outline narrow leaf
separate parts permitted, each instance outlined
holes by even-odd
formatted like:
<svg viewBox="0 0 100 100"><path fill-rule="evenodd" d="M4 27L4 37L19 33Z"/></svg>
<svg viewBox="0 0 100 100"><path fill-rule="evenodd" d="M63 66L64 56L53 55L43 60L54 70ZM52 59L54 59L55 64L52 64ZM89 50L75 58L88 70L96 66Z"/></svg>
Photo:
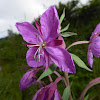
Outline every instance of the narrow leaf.
<svg viewBox="0 0 100 100"><path fill-rule="evenodd" d="M62 98L64 99L62 100L69 100L69 97L70 89L68 85L64 90Z"/></svg>
<svg viewBox="0 0 100 100"><path fill-rule="evenodd" d="M65 28L60 31L60 33L65 31L68 30L70 24L68 24Z"/></svg>
<svg viewBox="0 0 100 100"><path fill-rule="evenodd" d="M53 73L53 72L56 68L57 66L53 64L53 65L46 70L46 71L41 74L37 81L38 81L47 76Z"/></svg>
<svg viewBox="0 0 100 100"><path fill-rule="evenodd" d="M77 33L67 32L65 32L61 34L63 37L68 37L73 35L77 35Z"/></svg>
<svg viewBox="0 0 100 100"><path fill-rule="evenodd" d="M92 70L88 68L85 64L79 57L74 54L70 53L73 59L78 66L85 69L89 71L93 71Z"/></svg>
<svg viewBox="0 0 100 100"><path fill-rule="evenodd" d="M64 9L59 21L60 26L65 16L65 9Z"/></svg>
<svg viewBox="0 0 100 100"><path fill-rule="evenodd" d="M80 98L77 100L83 100L85 95L88 90L89 89L93 86L99 84L100 82L100 77L96 78L90 82L89 83L86 87L81 94Z"/></svg>
<svg viewBox="0 0 100 100"><path fill-rule="evenodd" d="M85 100L89 100L89 95L88 95L83 99Z"/></svg>

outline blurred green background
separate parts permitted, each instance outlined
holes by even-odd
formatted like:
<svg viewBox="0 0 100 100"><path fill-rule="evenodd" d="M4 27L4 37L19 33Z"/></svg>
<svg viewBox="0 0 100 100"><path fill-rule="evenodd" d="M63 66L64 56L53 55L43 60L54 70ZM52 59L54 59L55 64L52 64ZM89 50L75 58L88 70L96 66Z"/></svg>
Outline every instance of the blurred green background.
<svg viewBox="0 0 100 100"><path fill-rule="evenodd" d="M19 86L20 80L24 74L28 69L25 68L26 65L27 67L26 58L26 53L28 49L27 47L22 44L24 42L22 38L19 34L14 33L12 30L8 30L8 37L0 39L0 66L2 69L0 72L0 100L31 100L36 92L39 88L39 86L38 85L34 85L27 89L23 91L20 90ZM58 14L60 17L62 13L64 8L65 8L65 16L64 20L62 24L62 28L63 28L69 23L70 23L70 27L69 27L68 31L77 33L77 36L67 37L69 38L64 38L65 42L66 42L66 46L69 46L72 42L86 40L88 41L92 33L96 26L100 21L100 0L90 0L87 5L80 5L79 7L79 1L77 0L69 2L66 4L59 3L59 6L56 7L58 12ZM93 65L93 72L89 72L81 68L79 68L76 64L77 73L73 75L74 74L69 74L70 76L71 87L73 98L73 100L77 100L80 95L82 91L90 81L96 77L99 77L100 75L100 68L99 62L100 64L100 60L99 58L95 58L96 60ZM87 56L88 44L82 44L84 45L79 45L71 47L68 51L75 54L81 58L86 64L89 68L90 68L87 62ZM98 85L96 86L95 86L88 91L89 95L89 97L90 99L92 95L93 96L96 98L90 100L100 100L100 86ZM61 81L58 85L59 92L62 94L63 92L64 86L63 88ZM47 84L49 84L48 78L43 79L47 81ZM35 23L33 22L32 22L33 24ZM61 73L62 75L64 74L62 73Z"/></svg>

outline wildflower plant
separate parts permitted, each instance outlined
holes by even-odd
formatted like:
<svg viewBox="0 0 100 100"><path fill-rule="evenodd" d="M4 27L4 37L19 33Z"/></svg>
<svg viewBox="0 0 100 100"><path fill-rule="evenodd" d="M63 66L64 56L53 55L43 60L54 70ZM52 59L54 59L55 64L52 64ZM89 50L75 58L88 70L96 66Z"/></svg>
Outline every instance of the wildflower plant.
<svg viewBox="0 0 100 100"><path fill-rule="evenodd" d="M59 20L57 11L55 7L56 6L52 6L46 10L42 15L40 19L40 24L39 24L36 19L35 22L37 29L30 23L28 22L16 23L16 26L19 32L22 36L26 43L23 44L25 45L29 48L26 54L26 58L28 66L32 67L25 73L20 82L20 89L23 90L27 88L36 83L41 84L42 84L42 87L37 91L32 100L72 100L72 98L68 74L69 73L75 74L76 72L75 66L74 62L80 67L85 69L89 71L93 71L92 70L88 68L85 64L79 57L74 54L68 52L68 50L71 46L79 44L88 43L89 43L89 46L87 56L88 62L91 68L92 68L93 64L93 55L96 57L100 57L100 36L99 38L100 30L100 24L98 24L96 28L92 34L89 41L78 41L73 43L69 46L66 49L66 47L63 37L67 37L78 34L71 32L65 32L68 30L69 26L69 24L63 29L61 29L61 24L65 16L65 8ZM87 90L88 89L94 84L100 83L100 78L97 78L89 83L86 88L82 93L79 99L79 100L83 100L84 97ZM60 80L61 80L65 87L62 97L60 94L58 88L57 90L57 85ZM50 81L50 84L46 85L45 82L41 81L47 75ZM57 75L57 80L56 78L54 82L52 79L51 74L53 74L53 73ZM43 73L41 74L39 78L35 75L37 74L39 70L43 70ZM65 74L65 77L60 75L58 72L57 66L61 72Z"/></svg>

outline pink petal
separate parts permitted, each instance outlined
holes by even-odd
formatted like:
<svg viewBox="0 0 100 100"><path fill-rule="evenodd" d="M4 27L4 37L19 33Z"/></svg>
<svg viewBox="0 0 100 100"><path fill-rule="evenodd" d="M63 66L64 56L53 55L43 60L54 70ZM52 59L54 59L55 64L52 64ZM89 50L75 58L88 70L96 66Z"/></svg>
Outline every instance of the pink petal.
<svg viewBox="0 0 100 100"><path fill-rule="evenodd" d="M48 43L47 42L47 46L57 46L61 45L63 41L61 40L56 40L58 39L52 41Z"/></svg>
<svg viewBox="0 0 100 100"><path fill-rule="evenodd" d="M41 27L39 23L38 24L37 20L35 20L35 23L38 30L42 38L42 36Z"/></svg>
<svg viewBox="0 0 100 100"><path fill-rule="evenodd" d="M60 100L60 98L58 90L56 88L55 93L54 97L55 95L54 100Z"/></svg>
<svg viewBox="0 0 100 100"><path fill-rule="evenodd" d="M93 58L92 60L93 56L93 52L92 54L91 49L88 49L87 57L88 63L92 69L93 62Z"/></svg>
<svg viewBox="0 0 100 100"><path fill-rule="evenodd" d="M35 58L34 60L34 55L37 49L37 47L31 47L33 48L29 48L29 50L27 52L26 56L27 64L31 67L38 67L43 65L45 61L44 56L45 55L41 55L40 58L40 63L38 60L37 62Z"/></svg>
<svg viewBox="0 0 100 100"><path fill-rule="evenodd" d="M65 49L66 47L66 45L63 38L59 32L58 40L62 40L62 44L58 46Z"/></svg>
<svg viewBox="0 0 100 100"><path fill-rule="evenodd" d="M98 58L99 56L100 58L100 37L99 36L93 40L91 44L90 42L91 50L94 56Z"/></svg>
<svg viewBox="0 0 100 100"><path fill-rule="evenodd" d="M46 51L48 52L51 59L58 67L62 69L62 71L70 73L75 73L76 72L74 63L72 58L68 51L67 51L64 49L60 47L46 47Z"/></svg>
<svg viewBox="0 0 100 100"><path fill-rule="evenodd" d="M45 62L46 65L45 70L47 70L50 65L50 59L48 54L45 50L45 58L46 64Z"/></svg>
<svg viewBox="0 0 100 100"><path fill-rule="evenodd" d="M32 44L37 44L38 43L37 39L38 41L37 36L39 34L36 28L31 24L27 22L22 22L24 23L16 23L16 26L19 32L22 36L25 41Z"/></svg>
<svg viewBox="0 0 100 100"><path fill-rule="evenodd" d="M43 35L44 41L48 43L49 42L57 38L58 34L59 24L59 20L56 8L54 7L56 6L51 6L50 8L45 11L41 17L40 21L41 25L41 31Z"/></svg>
<svg viewBox="0 0 100 100"><path fill-rule="evenodd" d="M100 32L100 22L96 27L92 34L92 36L96 33Z"/></svg>

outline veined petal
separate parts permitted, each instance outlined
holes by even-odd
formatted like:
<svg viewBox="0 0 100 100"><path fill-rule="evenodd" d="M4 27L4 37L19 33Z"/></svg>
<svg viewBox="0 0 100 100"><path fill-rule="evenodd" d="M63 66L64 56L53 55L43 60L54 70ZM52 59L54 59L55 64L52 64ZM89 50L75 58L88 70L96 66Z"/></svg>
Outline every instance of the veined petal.
<svg viewBox="0 0 100 100"><path fill-rule="evenodd" d="M91 49L88 49L87 57L88 63L92 69L93 62L93 58L92 60L93 56L93 52L92 54Z"/></svg>
<svg viewBox="0 0 100 100"><path fill-rule="evenodd" d="M24 23L16 23L16 26L19 32L22 36L25 41L32 44L37 44L39 40L37 39L37 35L39 35L39 34L36 28L31 24L27 22L22 22Z"/></svg>
<svg viewBox="0 0 100 100"><path fill-rule="evenodd" d="M51 83L50 86L48 85L49 86L46 92L45 93L45 99L43 100L54 100L53 97L54 99L54 95L56 88L57 90L57 85L55 83Z"/></svg>
<svg viewBox="0 0 100 100"><path fill-rule="evenodd" d="M51 84L45 87L43 87L37 91L32 100L46 100L48 97L49 96L45 94L48 93L48 89L52 86L52 82Z"/></svg>
<svg viewBox="0 0 100 100"><path fill-rule="evenodd" d="M96 33L100 32L100 22L96 27L92 34L92 36Z"/></svg>
<svg viewBox="0 0 100 100"><path fill-rule="evenodd" d="M62 99L60 99L61 98L57 89L57 84L54 83L52 83L46 86L46 87L43 87L37 91L32 100L62 100ZM59 97L60 97L60 98Z"/></svg>
<svg viewBox="0 0 100 100"><path fill-rule="evenodd" d="M99 36L93 40L92 43L90 43L91 50L94 56L96 57L100 57L100 37Z"/></svg>
<svg viewBox="0 0 100 100"><path fill-rule="evenodd" d="M50 8L45 11L41 17L40 21L41 25L41 31L43 35L44 41L48 43L49 42L56 39L58 35L59 24L59 20L57 11L55 7L56 6L51 6Z"/></svg>
<svg viewBox="0 0 100 100"><path fill-rule="evenodd" d="M26 58L27 62L30 67L38 67L43 65L45 61L44 56L45 55L41 55L40 58L40 63L38 60L34 59L34 55L38 48L36 47L32 47L28 49L30 50L27 51Z"/></svg>
<svg viewBox="0 0 100 100"><path fill-rule="evenodd" d="M48 52L51 59L58 67L62 69L62 71L70 73L76 73L75 66L72 58L68 51L67 51L64 49L60 47L46 47L46 51Z"/></svg>

